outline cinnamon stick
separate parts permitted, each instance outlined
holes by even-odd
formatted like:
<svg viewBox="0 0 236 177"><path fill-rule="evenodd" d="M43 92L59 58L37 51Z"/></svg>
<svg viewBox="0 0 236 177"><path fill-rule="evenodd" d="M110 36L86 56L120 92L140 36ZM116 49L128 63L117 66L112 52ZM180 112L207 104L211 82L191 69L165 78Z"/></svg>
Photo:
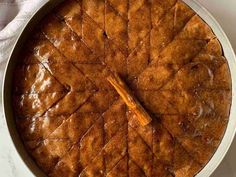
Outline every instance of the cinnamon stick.
<svg viewBox="0 0 236 177"><path fill-rule="evenodd" d="M131 92L126 85L122 80L117 74L115 74L108 76L107 79L110 83L115 89L122 98L130 110L133 111L134 115L135 113L139 122L142 126L148 125L152 120L152 119L146 111L139 102L131 93Z"/></svg>

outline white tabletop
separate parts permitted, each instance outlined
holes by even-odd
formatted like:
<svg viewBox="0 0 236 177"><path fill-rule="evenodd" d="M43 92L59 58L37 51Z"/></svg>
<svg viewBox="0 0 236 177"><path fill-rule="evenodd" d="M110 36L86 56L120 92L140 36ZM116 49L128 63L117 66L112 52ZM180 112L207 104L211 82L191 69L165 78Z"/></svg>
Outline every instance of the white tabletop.
<svg viewBox="0 0 236 177"><path fill-rule="evenodd" d="M22 161L14 148L7 131L5 122L3 116L1 116L0 121L0 177L34 177L26 166ZM236 0L217 0L219 1L213 0L197 0L200 2L209 10L222 26L229 38L235 51L236 51L236 8L235 10L236 4ZM218 168L212 176L213 177L236 177L236 168L235 164L236 160L236 137L230 149L225 158Z"/></svg>

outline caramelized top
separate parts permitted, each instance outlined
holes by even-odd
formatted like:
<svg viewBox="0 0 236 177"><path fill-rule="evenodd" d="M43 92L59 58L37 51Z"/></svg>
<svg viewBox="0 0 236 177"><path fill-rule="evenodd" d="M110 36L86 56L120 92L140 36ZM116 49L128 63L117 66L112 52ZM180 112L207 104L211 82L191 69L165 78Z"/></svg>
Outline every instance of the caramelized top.
<svg viewBox="0 0 236 177"><path fill-rule="evenodd" d="M221 140L227 125L231 102L231 79L227 62L222 53L221 45L208 25L189 7L181 1L171 0L82 0L67 0L41 21L23 49L15 69L13 93L13 104L18 129L27 150L41 169L49 176L54 177L161 177L193 177L203 168L213 155ZM125 104L106 79L111 72L117 72L122 78L151 116L153 120L147 127L140 126L134 113L128 110Z"/></svg>

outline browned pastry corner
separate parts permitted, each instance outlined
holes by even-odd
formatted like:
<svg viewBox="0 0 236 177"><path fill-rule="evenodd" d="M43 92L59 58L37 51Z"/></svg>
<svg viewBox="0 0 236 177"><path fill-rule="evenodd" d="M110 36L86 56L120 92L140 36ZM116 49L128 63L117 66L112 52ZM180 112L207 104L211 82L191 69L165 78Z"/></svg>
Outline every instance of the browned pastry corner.
<svg viewBox="0 0 236 177"><path fill-rule="evenodd" d="M228 122L231 103L231 80L227 61L224 57L220 43L210 28L193 10L180 0L67 0L57 7L41 21L24 46L15 69L12 92L14 112L18 131L27 151L43 172L50 177L158 177L193 177L206 165L216 150L224 134ZM130 105L128 100L123 100L114 88L106 79L112 73L116 73L122 78L135 97L152 116L152 122L145 126L141 126L137 112L129 111ZM149 123L149 117L145 122L141 119L144 124Z"/></svg>

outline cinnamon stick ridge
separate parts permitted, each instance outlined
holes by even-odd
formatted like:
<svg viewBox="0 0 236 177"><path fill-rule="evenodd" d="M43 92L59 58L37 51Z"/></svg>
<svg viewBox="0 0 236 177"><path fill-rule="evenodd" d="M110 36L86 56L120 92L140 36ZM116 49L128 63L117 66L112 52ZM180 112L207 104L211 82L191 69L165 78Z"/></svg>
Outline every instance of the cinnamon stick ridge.
<svg viewBox="0 0 236 177"><path fill-rule="evenodd" d="M139 122L142 126L145 126L149 124L152 120L152 119L136 98L132 95L130 90L129 89L119 76L115 72L115 74L108 76L107 79L110 83L115 89L124 101L130 110L136 115Z"/></svg>

